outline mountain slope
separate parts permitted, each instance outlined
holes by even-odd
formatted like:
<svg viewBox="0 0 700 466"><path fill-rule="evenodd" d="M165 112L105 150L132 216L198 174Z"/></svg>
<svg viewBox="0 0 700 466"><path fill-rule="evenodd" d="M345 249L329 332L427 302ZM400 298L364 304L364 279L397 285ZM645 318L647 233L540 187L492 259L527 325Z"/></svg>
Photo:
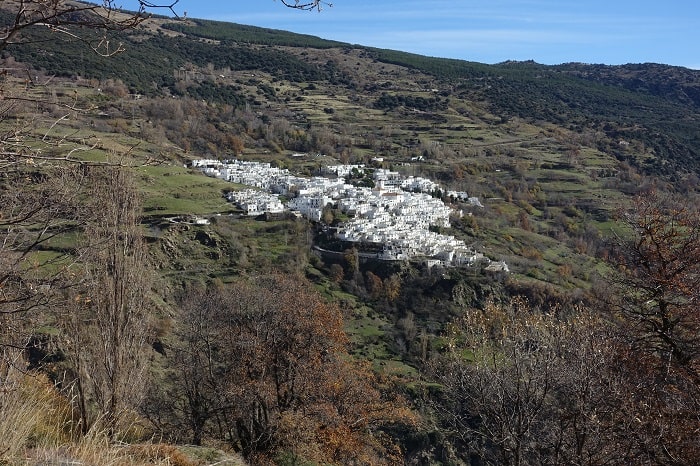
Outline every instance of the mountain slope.
<svg viewBox="0 0 700 466"><path fill-rule="evenodd" d="M542 331L594 301L594 293L609 272L605 259L614 253L608 240L625 233L615 221L634 195L656 188L679 191L691 199L700 185L698 71L653 64L617 66L570 64L547 66L525 61L488 65L343 44L287 32L202 20L177 21L160 17L120 37L127 51L108 59L92 55L75 43L43 30L27 32L31 44L5 50L0 86L9 104L0 118L3 141L10 145L18 133L38 155L61 162L66 154L87 162L75 176L89 174L92 161L127 160L142 197L142 222L154 275L152 349L147 350L163 400L150 400L153 417L175 438L185 435L187 410L172 404L173 351L182 335L174 331L181 316L179 298L205 284L221 290L244 277L257 277L276 271L310 281L325 298L339 307L350 351L342 360L359 359L384 377L382 387L413 402L427 422L415 431L381 431L400 439L407 457L446 461L454 447L469 449L450 436L453 430L428 427L450 422L425 406L440 401L445 385L431 376L425 361L452 348L448 330L470 311L491 310L496 317L509 315L509 298L535 316L548 316ZM348 216L330 204L317 223L291 217L249 217L224 199L223 193L244 188L186 167L190 160L236 158L264 162L308 177L318 175L327 164L355 163L438 180L442 187L432 192L454 208L450 227L434 227L434 231L457 238L494 261L506 261L511 272L492 272L482 264L472 267L443 267L430 261L378 261L362 255L363 245L343 243L331 234ZM78 232L59 233L28 254L27 269L34 270L35 259L71 256ZM56 332L50 319L31 333L43 345L34 358L61 365L61 355L47 355ZM47 176L28 158L26 180L39 185ZM25 190L24 178L10 187L2 174L0 184L3 195ZM479 351L457 345L457 359L470 364ZM445 194L451 190L479 198L481 206ZM522 340L527 355L544 348ZM289 419L292 433L304 418ZM369 176L353 182L371 186ZM328 353L320 353L317 361L326 363ZM330 389L343 401L344 390ZM210 322L216 330L223 320ZM302 461L292 454L287 462Z"/></svg>
<svg viewBox="0 0 700 466"><path fill-rule="evenodd" d="M360 93L377 98L382 91L399 91L389 76L384 77L375 69L395 64L412 82L405 90L413 93L428 88L439 88L446 98L481 104L485 110L504 119L516 117L533 122L545 122L576 130L586 128L602 132L613 141L636 140L654 152L650 160L627 159L648 172L674 177L680 172L698 172L700 168L700 72L657 64L613 66L578 64L547 66L530 62L487 65L459 60L425 57L397 51L374 49L275 30L204 20L175 21L157 17L149 27L123 36L127 52L107 61L78 50L78 45L69 41L53 40L9 51L16 59L64 76L78 75L102 80L118 77L132 92L155 96L166 94L181 95L183 91L176 84L187 69L200 78L211 75L211 82L189 87L191 96L242 105L245 100L235 98L236 86L225 79L216 80L226 69L232 72L253 71L266 73L272 80L338 86L341 93ZM350 56L358 57L355 68L346 66ZM625 156L610 146L604 149Z"/></svg>

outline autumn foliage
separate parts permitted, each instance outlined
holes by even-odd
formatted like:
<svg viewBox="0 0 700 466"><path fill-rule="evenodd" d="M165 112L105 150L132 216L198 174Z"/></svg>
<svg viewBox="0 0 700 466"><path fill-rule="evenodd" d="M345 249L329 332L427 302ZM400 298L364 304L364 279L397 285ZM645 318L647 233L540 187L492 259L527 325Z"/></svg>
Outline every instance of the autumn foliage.
<svg viewBox="0 0 700 466"><path fill-rule="evenodd" d="M301 278L276 274L239 280L232 284L205 290L192 290L182 301L182 326L178 331L179 342L174 344L171 359L174 388L167 396L177 398L181 411L172 413L171 425L188 425L195 444L206 437L223 439L254 463L267 464L281 454L292 454L304 459L337 464L399 464L401 455L393 439L382 433L382 427L396 423L414 423L413 415L395 394L389 395L370 368L353 360L346 351L347 340L343 328L342 316L337 307L326 302Z"/></svg>
<svg viewBox="0 0 700 466"><path fill-rule="evenodd" d="M629 231L617 238L613 260L617 272L613 278L613 291L606 297L610 309L627 324L637 347L650 351L663 359L671 359L680 365L693 365L700 354L700 314L698 307L700 296L700 213L697 206L671 196L653 192L636 198L632 208L621 214L622 225Z"/></svg>
<svg viewBox="0 0 700 466"><path fill-rule="evenodd" d="M616 323L612 324L599 313L585 308L563 309L547 314L534 311L526 300L516 299L504 304L491 303L483 310L470 310L450 327L445 352L434 359L429 367L442 388L433 400L459 457L479 458L485 464L518 465L552 464L565 465L676 465L699 464L698 381L684 367L670 364L660 374L658 357L631 344Z"/></svg>

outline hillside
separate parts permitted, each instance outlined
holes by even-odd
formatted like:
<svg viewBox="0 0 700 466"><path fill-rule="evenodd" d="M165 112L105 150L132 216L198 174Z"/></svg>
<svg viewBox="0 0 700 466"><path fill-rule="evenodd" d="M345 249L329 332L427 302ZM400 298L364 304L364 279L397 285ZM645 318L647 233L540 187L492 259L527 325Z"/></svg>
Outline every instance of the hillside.
<svg viewBox="0 0 700 466"><path fill-rule="evenodd" d="M162 157L175 160L242 153L314 174L314 160L297 161L286 157L292 152L323 153L332 157L323 163L368 161L381 156L383 165L435 179L449 188L492 200L482 216L478 235L473 228L462 232L485 246L493 258L523 263L514 270L551 282L561 278L555 269L572 259L568 251L575 242L590 242L594 230L604 228L621 195L634 193L640 176L656 177L691 190L698 170L697 86L700 79L698 72L653 64L618 67L574 64L549 67L531 63L482 64L417 56L400 52L345 45L290 33L200 20L182 21L156 19L144 30L124 36L127 51L108 60L81 52L58 53L77 43L53 41L11 51L16 60L47 71L79 84L97 117L92 120L93 131L124 133L158 147ZM541 248L551 240L570 245L552 256L554 248ZM585 269L586 258L573 253L574 271ZM587 287L572 277L568 287ZM520 228L526 219L530 231ZM417 156L424 161L409 164ZM523 256L535 255L534 263Z"/></svg>
<svg viewBox="0 0 700 466"><path fill-rule="evenodd" d="M118 77L134 93L157 96L165 94L182 95L182 81L189 67L197 85L189 87L188 94L242 106L244 102L236 92L235 81L216 71L242 72L255 71L266 73L268 79L292 84L319 83L344 90L339 94L359 93L366 99L361 106L372 108L383 92L397 93L439 88L442 95L459 101L478 102L484 110L503 119L517 117L536 122L547 122L579 132L585 129L599 131L614 141L623 138L638 140L655 152L656 163L646 169L667 175L680 171L697 171L697 142L696 122L700 96L697 71L655 64L615 66L572 64L545 66L530 62L489 65L453 60L422 57L396 51L371 49L305 36L253 27L197 20L185 22L156 18L141 32L130 34L122 38L129 52L105 61L94 55L80 53L78 44L60 40L12 51L15 58L58 75L105 79ZM393 82L390 65L398 65L407 83Z"/></svg>
<svg viewBox="0 0 700 466"><path fill-rule="evenodd" d="M479 430L471 417L455 420L443 411L454 394L436 366L452 367L452 351L468 363L504 358L485 336L533 331L532 341L561 338L582 343L596 341L599 322L581 311L580 341L559 323L581 309L599 307L598 294L610 281L616 242L634 229L619 223L636 196L656 189L692 199L698 194L700 171L700 71L657 64L602 65L571 63L548 67L532 62L507 62L494 65L430 57L335 42L288 32L198 19L180 20L157 16L114 37L126 50L105 59L69 37L36 27L21 32L27 43L2 49L2 93L9 103L0 121L4 147L12 147L21 136L33 158L2 178L3 197L30 179L27 199L51 189L75 203L57 206L46 219L50 238L35 242L17 262L19 270L55 274L66 261L89 261L82 235L89 230L82 216L98 198L87 181L106 161L130 167L141 201L139 226L148 251L148 270L156 277L148 289L149 366L154 382L134 430L182 443L203 443L240 453L254 464L308 464L303 459L328 458L335 444L338 464L359 444L366 458L402 458L405 464L468 464L469 451L496 451L497 439L478 447L453 432ZM353 163L429 178L452 190L480 198L483 208L435 193L455 209L450 226L433 229L455 237L492 260L507 262L510 273L488 272L484 266L432 268L422 262L362 260L355 245L339 243L328 233L347 217L332 205L315 224L292 216L249 217L223 198L225 192L243 188L185 167L191 160L231 158L264 162L309 177L321 174L323 166ZM322 384L276 382L277 413L246 392L232 361L254 374L258 366L290 363L264 359L273 354L306 354L297 339L275 333L260 343L259 323L297 333L321 356L305 359L300 378L321 377ZM61 373L72 374L69 344L61 340L63 312L26 323L46 372L55 382ZM226 343L207 348L210 366L191 357L194 327L199 339ZM72 285L62 288L61 306L73 302L80 313L91 307L89 296L71 294ZM79 168L66 174L45 167L44 160L74 163ZM269 416L276 430L251 440L263 417ZM503 337L499 342L531 355L532 344ZM186 403L200 402L202 425L186 415ZM291 320L266 312L282 299ZM533 321L508 320L523 307L522 298ZM313 285L314 294L287 277L301 277ZM485 310L501 320L495 323L472 316ZM243 303L261 311L260 323L246 313ZM625 359L616 370L648 367ZM251 415L246 428L226 416ZM563 350L552 357L560 364L573 363ZM274 346L275 351L256 349L253 357L245 351L258 344ZM242 312L231 318L219 313L226 305ZM599 351L601 361L616 360L607 347ZM72 183L81 188L70 196L59 189ZM300 425L308 445L290 435ZM569 391L572 372L556 381ZM551 418L569 408L551 403ZM3 4L0 19L6 25L12 17ZM40 221L31 220L25 231L40 231ZM268 397L275 389L253 384ZM207 380L205 366L221 376ZM607 412L611 426L624 421ZM193 297L209 304L198 311ZM620 380L619 394L632 389ZM207 381L190 388L187 380ZM54 176L57 186L42 184Z"/></svg>

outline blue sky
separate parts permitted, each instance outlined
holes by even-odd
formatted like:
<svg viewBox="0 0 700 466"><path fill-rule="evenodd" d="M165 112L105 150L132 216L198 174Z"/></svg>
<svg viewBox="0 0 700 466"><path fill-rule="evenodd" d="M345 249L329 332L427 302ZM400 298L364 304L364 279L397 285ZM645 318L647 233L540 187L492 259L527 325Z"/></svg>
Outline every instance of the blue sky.
<svg viewBox="0 0 700 466"><path fill-rule="evenodd" d="M406 51L432 56L456 58L485 63L495 63L507 60L532 60L546 64L572 62L615 64L653 62L700 69L700 1L696 0L577 0L332 0L333 6L324 8L321 12L304 12L286 8L277 0L230 1L222 0L180 0L175 10L190 17L211 19L285 30L351 43Z"/></svg>

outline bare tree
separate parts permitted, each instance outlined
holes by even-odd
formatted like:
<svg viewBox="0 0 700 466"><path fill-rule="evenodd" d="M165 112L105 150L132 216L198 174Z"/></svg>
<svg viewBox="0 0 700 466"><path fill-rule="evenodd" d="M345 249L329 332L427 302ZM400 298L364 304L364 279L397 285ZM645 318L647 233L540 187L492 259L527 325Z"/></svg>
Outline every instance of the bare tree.
<svg viewBox="0 0 700 466"><path fill-rule="evenodd" d="M85 176L79 165L91 165L79 157L79 153L96 148L96 141L73 142L66 136L53 137L51 130L58 127L62 121L82 110L71 97L51 102L33 87L42 87L29 72L25 78L15 76L9 69L0 73L0 121L3 125L0 134L0 263L0 314L6 317L49 306L49 292L56 289L68 262L69 251L56 254L36 254L40 250L46 250L51 241L79 225L79 196ZM122 51L122 47L110 45L110 33L134 28L148 17L150 8L172 8L177 2L167 5L140 0L138 11L130 13L119 12L114 1L104 1L101 5L82 3L69 0L15 0L2 3L0 8L11 13L13 19L0 30L0 52L11 46L21 46L31 39L23 33L29 29L43 27L88 43L89 47L97 53L109 55ZM31 116L27 109L35 106L37 114L46 113L49 106L57 106L62 109L61 115L50 121L38 121L44 117ZM103 34L98 38L83 35L87 30ZM37 128L43 126L51 129L38 135ZM2 337L0 344L9 344Z"/></svg>
<svg viewBox="0 0 700 466"><path fill-rule="evenodd" d="M619 378L607 370L614 353L606 341L604 327L585 310L576 310L576 316L568 320L532 312L525 300L517 299L505 305L489 304L483 312L478 310L469 311L451 327L447 352L430 363L432 373L445 388L436 407L463 457L476 456L486 464L517 465L551 464L556 465L601 465L624 461L624 453L612 440L616 422L615 417Z"/></svg>
<svg viewBox="0 0 700 466"><path fill-rule="evenodd" d="M200 445L205 437L217 429L211 426L217 420L218 434L226 431L227 410L229 405L226 401L224 380L222 376L226 370L226 350L221 346L222 314L226 310L225 294L218 288L206 289L189 285L178 299L180 305L172 338L175 342L165 347L167 382L151 387L144 408L145 415L162 432L176 440L187 438L193 445Z"/></svg>
<svg viewBox="0 0 700 466"><path fill-rule="evenodd" d="M290 8L305 10L315 10L319 11L325 6L332 7L331 3L320 0L313 0L309 1L301 0L292 0L294 1L286 0L280 0L282 4Z"/></svg>
<svg viewBox="0 0 700 466"><path fill-rule="evenodd" d="M64 301L64 292L73 282L67 279L73 259L71 248L61 244L66 234L79 228L82 222L80 209L83 174L69 166L62 169L47 168L40 171L29 164L9 169L0 174L0 347L9 361L18 361L15 353L21 353L27 347L29 340L28 330L44 311L61 306Z"/></svg>
<svg viewBox="0 0 700 466"><path fill-rule="evenodd" d="M97 419L103 422L108 432L113 436L117 434L123 416L136 409L144 393L146 364L145 353L149 328L149 297L151 280L140 222L140 205L135 184L127 168L116 166L94 168L89 204L94 216L86 225L80 259L84 271L79 274L84 279L78 294L74 294L74 308L70 309L66 320L71 323L67 333L67 346L76 370L81 415L84 429ZM90 415L91 404L96 410L96 418Z"/></svg>
<svg viewBox="0 0 700 466"><path fill-rule="evenodd" d="M96 190L93 200L103 202L103 209L91 211L104 216L100 219L93 217L86 232L103 243L90 255L84 255L85 274L75 274L76 257L72 245L60 244L60 238L82 231L88 215L83 195L95 173L90 167L97 164L79 158L80 152L97 148L97 141L73 141L53 130L82 110L76 95L54 101L41 92L51 79L40 82L36 75L26 70L19 77L17 70L0 70L0 211L0 350L13 352L4 362L13 363L26 344L26 327L32 311L58 310L58 299L63 299L67 288L75 289L85 281L96 287L80 294L73 304L78 321L83 317L87 335L78 334L70 341L101 342L90 346L91 353L81 353L78 362L83 399L95 402L113 428L118 412L134 404L126 373L138 374L138 349L143 342L143 334L138 333L146 289L143 260L144 250L136 224L138 209L126 188L133 189L131 184L115 185L112 193ZM125 51L118 33L136 28L156 9L168 11L176 16L177 0L163 2L139 0L137 11L121 12L117 1L105 0L96 4L67 0L7 0L0 3L3 16L11 18L0 27L0 52L10 52L12 47L22 47L38 39L30 31L40 28L84 44L85 49L104 57ZM100 178L116 184L128 178L116 163L113 172L100 174ZM296 2L285 6L307 10L313 5ZM84 404L83 417L87 421L88 406ZM39 135L39 127L50 128ZM106 292L95 295L97 288ZM40 115L50 115L51 121Z"/></svg>
<svg viewBox="0 0 700 466"><path fill-rule="evenodd" d="M39 39L34 35L28 34L31 30L42 28L83 43L91 52L106 57L125 51L116 34L133 29L146 20L154 9L166 9L175 14L174 8L179 0L167 4L143 0L139 0L136 12L122 12L114 0L103 0L101 4L87 3L70 0L10 0L0 5L0 9L10 14L12 19L0 29L0 52L13 47L22 47ZM45 86L47 82L38 82L38 77L26 69L22 78L13 75L13 70L3 69L0 75L0 91L3 97L0 106L0 122L12 122L15 117L22 117L22 124L8 124L0 135L0 167L4 169L27 163L38 165L69 161L75 163L81 162L74 153L93 148L90 144L76 145L67 144L67 138L52 139L47 131L42 137L32 133L33 123L26 113L26 106L33 106L43 112L49 100L34 91ZM64 112L46 125L53 128L75 112L83 111L74 99L67 98L51 104L57 104Z"/></svg>
<svg viewBox="0 0 700 466"><path fill-rule="evenodd" d="M5 7L14 12L14 18L0 33L0 51L11 45L20 45L32 40L22 36L24 30L35 27L44 27L83 42L100 55L109 56L124 50L120 43L113 44L111 33L133 29L149 17L152 10L158 8L164 8L175 14L174 6L180 1L176 0L169 4L140 0L136 12L121 12L118 3L113 0L103 0L101 4L85 3L69 0L15 0ZM98 31L98 35L86 34L86 31Z"/></svg>
<svg viewBox="0 0 700 466"><path fill-rule="evenodd" d="M652 352L665 361L690 366L700 357L700 315L697 308L700 303L700 212L697 203L667 194L652 192L637 197L630 209L621 215L622 232L617 236L611 260L616 272L611 276L613 288L605 298L611 311L628 330L636 346Z"/></svg>
<svg viewBox="0 0 700 466"><path fill-rule="evenodd" d="M696 200L651 190L637 197L631 207L620 215L620 228L610 258L613 269L607 278L607 286L599 287L602 305L618 332L621 344L615 372L625 374L627 386L626 397L634 403L620 405L630 422L626 424L628 438L635 440L628 445L635 464L697 464L700 460L700 344L700 315L697 310L700 297L700 213Z"/></svg>

